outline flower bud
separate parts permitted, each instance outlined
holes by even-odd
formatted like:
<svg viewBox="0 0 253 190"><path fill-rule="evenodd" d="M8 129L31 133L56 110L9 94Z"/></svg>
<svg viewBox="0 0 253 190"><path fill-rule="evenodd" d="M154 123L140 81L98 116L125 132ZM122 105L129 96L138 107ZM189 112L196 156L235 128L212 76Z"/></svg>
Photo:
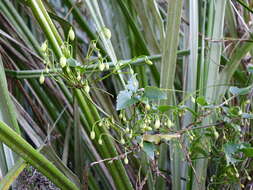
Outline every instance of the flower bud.
<svg viewBox="0 0 253 190"><path fill-rule="evenodd" d="M81 81L82 77L81 79L81 74L79 72L77 75L77 80L80 81Z"/></svg>
<svg viewBox="0 0 253 190"><path fill-rule="evenodd" d="M129 134L129 135L130 140L133 136L133 134L132 129Z"/></svg>
<svg viewBox="0 0 253 190"><path fill-rule="evenodd" d="M125 141L123 137L122 136L120 143L124 145L125 143Z"/></svg>
<svg viewBox="0 0 253 190"><path fill-rule="evenodd" d="M146 60L145 63L149 65L153 65L153 62L149 60Z"/></svg>
<svg viewBox="0 0 253 190"><path fill-rule="evenodd" d="M127 159L127 155L124 159L124 163L127 165L129 162L128 157Z"/></svg>
<svg viewBox="0 0 253 190"><path fill-rule="evenodd" d="M101 138L99 138L98 142L100 146L101 144L102 146L103 142Z"/></svg>
<svg viewBox="0 0 253 190"><path fill-rule="evenodd" d="M109 63L106 63L105 66L106 70L109 70L110 68L110 67Z"/></svg>
<svg viewBox="0 0 253 190"><path fill-rule="evenodd" d="M43 74L42 73L39 79L40 84L43 84L45 80L45 78Z"/></svg>
<svg viewBox="0 0 253 190"><path fill-rule="evenodd" d="M88 94L90 92L90 88L88 84L84 87L86 93Z"/></svg>
<svg viewBox="0 0 253 190"><path fill-rule="evenodd" d="M145 108L148 112L151 108L149 104L146 104Z"/></svg>
<svg viewBox="0 0 253 190"><path fill-rule="evenodd" d="M99 70L102 71L105 69L105 64L103 63L99 63Z"/></svg>
<svg viewBox="0 0 253 190"><path fill-rule="evenodd" d="M111 31L109 29L105 27L103 30L104 34L107 39L111 39Z"/></svg>
<svg viewBox="0 0 253 190"><path fill-rule="evenodd" d="M71 27L68 34L70 40L73 41L74 41L75 37L75 34L72 28L73 27Z"/></svg>
<svg viewBox="0 0 253 190"><path fill-rule="evenodd" d="M71 72L70 67L67 67L66 70L67 73L70 73Z"/></svg>
<svg viewBox="0 0 253 190"><path fill-rule="evenodd" d="M159 129L160 127L160 120L158 118L155 122L155 126L154 124L155 129Z"/></svg>
<svg viewBox="0 0 253 190"><path fill-rule="evenodd" d="M95 132L93 131L91 131L90 136L90 137L93 141L95 138Z"/></svg>
<svg viewBox="0 0 253 190"><path fill-rule="evenodd" d="M142 129L145 129L147 127L146 123L143 123L141 126Z"/></svg>
<svg viewBox="0 0 253 190"><path fill-rule="evenodd" d="M143 140L142 140L139 145L142 149L143 147Z"/></svg>
<svg viewBox="0 0 253 190"><path fill-rule="evenodd" d="M174 125L174 123L169 119L168 118L167 123L168 128L175 126Z"/></svg>
<svg viewBox="0 0 253 190"><path fill-rule="evenodd" d="M219 138L219 134L215 129L214 134L214 136L216 140Z"/></svg>
<svg viewBox="0 0 253 190"><path fill-rule="evenodd" d="M66 58L63 56L60 58L60 64L63 69L66 65L67 63L67 62Z"/></svg>
<svg viewBox="0 0 253 190"><path fill-rule="evenodd" d="M48 48L47 41L45 41L41 46L41 50L42 52L46 52L47 48Z"/></svg>
<svg viewBox="0 0 253 190"><path fill-rule="evenodd" d="M153 130L152 127L146 127L147 132L148 131L152 131Z"/></svg>
<svg viewBox="0 0 253 190"><path fill-rule="evenodd" d="M130 132L130 130L128 126L125 131L128 133Z"/></svg>

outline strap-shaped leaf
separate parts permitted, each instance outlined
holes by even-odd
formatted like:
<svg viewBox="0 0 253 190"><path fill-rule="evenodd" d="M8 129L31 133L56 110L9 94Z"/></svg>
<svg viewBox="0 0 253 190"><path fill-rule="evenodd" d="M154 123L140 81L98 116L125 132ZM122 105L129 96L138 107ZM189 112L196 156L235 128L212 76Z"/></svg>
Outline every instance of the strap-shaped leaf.
<svg viewBox="0 0 253 190"><path fill-rule="evenodd" d="M0 141L4 143L9 147L15 152L17 153L25 160L37 169L47 177L54 183L59 187L64 190L78 190L77 186L73 183L62 173L49 161L29 144L20 136L13 130L3 122L1 120L0 122Z"/></svg>

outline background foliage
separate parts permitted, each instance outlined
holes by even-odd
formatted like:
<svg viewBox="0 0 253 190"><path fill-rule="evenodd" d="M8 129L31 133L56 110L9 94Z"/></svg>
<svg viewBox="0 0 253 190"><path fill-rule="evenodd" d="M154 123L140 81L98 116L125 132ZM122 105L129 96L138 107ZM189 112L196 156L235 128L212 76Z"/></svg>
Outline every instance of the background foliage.
<svg viewBox="0 0 253 190"><path fill-rule="evenodd" d="M0 189L21 188L27 183L27 188L66 189L128 189L187 189L191 190L206 189L251 189L253 172L252 163L253 152L252 135L252 75L253 71L252 58L252 23L253 3L249 0L178 0L174 1L152 0L62 0L47 1L37 0L1 0L0 6ZM35 178L39 181L31 185Z"/></svg>

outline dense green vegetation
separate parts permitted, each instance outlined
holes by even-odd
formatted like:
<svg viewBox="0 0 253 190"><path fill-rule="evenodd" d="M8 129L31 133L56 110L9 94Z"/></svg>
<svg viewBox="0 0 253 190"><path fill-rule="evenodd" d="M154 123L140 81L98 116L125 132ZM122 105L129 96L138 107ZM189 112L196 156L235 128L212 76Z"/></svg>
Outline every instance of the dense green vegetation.
<svg viewBox="0 0 253 190"><path fill-rule="evenodd" d="M253 3L249 0L87 0L45 0L0 0L0 7L0 189L16 189L25 188L76 190L74 189L109 190L130 190L137 189L159 190L248 189L253 188L253 149L252 108L253 86L252 41Z"/></svg>

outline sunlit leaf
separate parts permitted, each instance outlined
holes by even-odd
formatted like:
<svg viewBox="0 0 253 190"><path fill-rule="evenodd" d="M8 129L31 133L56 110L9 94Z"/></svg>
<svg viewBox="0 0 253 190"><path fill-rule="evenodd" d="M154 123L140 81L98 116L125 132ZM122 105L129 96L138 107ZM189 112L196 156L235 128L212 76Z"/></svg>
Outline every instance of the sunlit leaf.
<svg viewBox="0 0 253 190"><path fill-rule="evenodd" d="M143 144L143 151L147 154L149 158L153 160L154 158L156 148L154 144L145 142Z"/></svg>
<svg viewBox="0 0 253 190"><path fill-rule="evenodd" d="M162 100L167 99L167 95L166 92L162 91L161 89L156 87L149 86L145 88L144 92L144 96L151 100Z"/></svg>
<svg viewBox="0 0 253 190"><path fill-rule="evenodd" d="M133 93L133 92L126 90L122 91L120 91L119 95L117 97L117 102L116 109L119 110L124 109L138 102L139 100L134 97L132 97Z"/></svg>
<svg viewBox="0 0 253 190"><path fill-rule="evenodd" d="M251 88L251 87L242 88L234 87L230 87L229 91L234 95L236 96L239 95L246 95L250 92Z"/></svg>

